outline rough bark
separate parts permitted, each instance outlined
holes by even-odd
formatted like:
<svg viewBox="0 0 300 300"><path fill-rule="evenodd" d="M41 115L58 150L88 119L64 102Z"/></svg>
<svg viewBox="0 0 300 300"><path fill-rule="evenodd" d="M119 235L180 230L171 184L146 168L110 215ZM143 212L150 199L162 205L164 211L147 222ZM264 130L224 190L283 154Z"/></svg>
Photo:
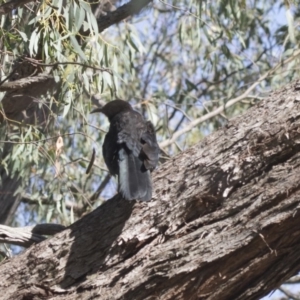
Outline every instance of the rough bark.
<svg viewBox="0 0 300 300"><path fill-rule="evenodd" d="M300 92L295 85L290 85L280 91L276 92L243 115L229 122L227 126L206 138L200 143L166 162L154 173L154 196L151 202L124 201L117 196L54 237L32 247L22 254L0 265L2 299L204 299L259 299L300 270L300 232L299 228L300 184Z"/></svg>

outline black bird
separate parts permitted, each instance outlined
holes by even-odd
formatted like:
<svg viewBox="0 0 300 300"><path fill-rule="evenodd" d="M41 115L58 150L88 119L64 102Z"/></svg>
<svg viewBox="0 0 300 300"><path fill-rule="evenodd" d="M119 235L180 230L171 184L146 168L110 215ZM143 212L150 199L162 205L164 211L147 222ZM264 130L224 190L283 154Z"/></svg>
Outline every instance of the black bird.
<svg viewBox="0 0 300 300"><path fill-rule="evenodd" d="M149 121L145 121L141 114L134 110L128 102L121 100L113 100L102 107L94 110L92 112L100 112L106 115L110 122L110 127L103 144L103 156L106 164L109 170L112 175L118 175L118 180L119 190L125 199L130 200L137 199L145 201L149 201L152 197L152 189L151 176L150 172L157 166L159 157L159 147L157 143L155 131L153 124Z"/></svg>

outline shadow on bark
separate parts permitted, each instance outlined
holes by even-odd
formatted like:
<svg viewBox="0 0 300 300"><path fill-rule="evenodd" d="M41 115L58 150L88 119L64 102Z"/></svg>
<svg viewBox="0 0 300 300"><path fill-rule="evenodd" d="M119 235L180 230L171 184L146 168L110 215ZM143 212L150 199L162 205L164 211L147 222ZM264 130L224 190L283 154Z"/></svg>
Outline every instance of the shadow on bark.
<svg viewBox="0 0 300 300"><path fill-rule="evenodd" d="M120 254L126 259L126 253L133 253L130 249L122 247L122 239L118 240L119 237L127 220L130 218L135 201L126 201L117 194L114 198L106 202L97 209L85 216L79 226L76 222L76 227L72 225L70 236L74 241L71 247L65 270L64 277L60 284L61 288L65 289L76 286L86 280L86 277L96 273L103 272L110 267L106 263L109 259L109 257L113 257L116 253ZM94 227L95 222L101 223L101 235ZM61 252L61 256L69 254ZM111 247L117 243L118 247Z"/></svg>

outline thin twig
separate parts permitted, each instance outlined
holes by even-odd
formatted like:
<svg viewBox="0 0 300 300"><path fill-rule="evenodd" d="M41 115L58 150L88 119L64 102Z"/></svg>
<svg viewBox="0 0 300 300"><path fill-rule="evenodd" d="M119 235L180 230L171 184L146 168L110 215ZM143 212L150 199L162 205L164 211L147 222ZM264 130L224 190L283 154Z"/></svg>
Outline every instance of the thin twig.
<svg viewBox="0 0 300 300"><path fill-rule="evenodd" d="M94 194L90 197L90 202L92 203L96 201L94 200L98 200L97 199L108 183L110 181L111 175L108 173L97 189Z"/></svg>
<svg viewBox="0 0 300 300"><path fill-rule="evenodd" d="M6 14L12 11L12 10L17 8L30 2L32 2L32 0L13 0L6 3L3 3L0 7L0 16L4 14Z"/></svg>
<svg viewBox="0 0 300 300"><path fill-rule="evenodd" d="M297 300L299 300L299 297L295 295L289 291L282 287L281 287L278 289L290 299Z"/></svg>
<svg viewBox="0 0 300 300"><path fill-rule="evenodd" d="M33 199L26 195L21 198L21 202L24 203L31 205L41 205L39 204L48 205L55 205L57 201L53 201L48 198L44 197L40 197L39 199ZM83 209L83 206L79 204L77 204L69 200L66 200L64 204L66 208L66 209L71 210L71 209L77 214L79 212L81 213Z"/></svg>
<svg viewBox="0 0 300 300"><path fill-rule="evenodd" d="M77 65L91 69L98 71L108 72L109 74L113 75L113 74L112 70L107 68L95 67L87 64L76 62L60 62L45 64L47 63L40 63L36 60L26 57L24 59L32 63L33 65L51 67L56 67L59 65Z"/></svg>
<svg viewBox="0 0 300 300"><path fill-rule="evenodd" d="M300 50L295 51L294 55L290 57L284 61L279 63L272 69L266 72L243 93L239 96L230 100L224 105L218 107L218 108L203 116L194 120L182 129L175 132L171 138L164 141L158 145L162 148L168 146L173 143L182 135L188 132L201 123L224 112L225 110L244 99L265 79L269 76L276 72L279 68L288 63L294 59L300 54Z"/></svg>
<svg viewBox="0 0 300 300"><path fill-rule="evenodd" d="M94 142L96 141L91 138L91 137L86 134L82 132L76 132L72 133L68 133L51 137L34 141L26 142L18 142L10 141L0 140L0 143L17 144L35 144L48 141L51 140L56 139L61 136L62 137L75 135L77 134L85 136L89 138Z"/></svg>

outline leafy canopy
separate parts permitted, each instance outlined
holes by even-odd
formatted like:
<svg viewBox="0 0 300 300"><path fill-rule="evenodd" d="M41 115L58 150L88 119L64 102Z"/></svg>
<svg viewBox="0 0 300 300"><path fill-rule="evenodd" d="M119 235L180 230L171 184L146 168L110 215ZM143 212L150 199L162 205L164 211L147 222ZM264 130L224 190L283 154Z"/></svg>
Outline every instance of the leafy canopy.
<svg viewBox="0 0 300 300"><path fill-rule="evenodd" d="M204 136L226 123L228 119L240 113L261 99L271 90L292 80L299 75L299 35L298 24L300 8L281 0L259 1L234 0L212 1L186 0L168 1L155 1L139 14L99 32L99 22L101 16L95 16L95 4L80 0L72 1L55 0L30 3L17 9L15 18L8 14L1 16L0 41L2 63L2 78L14 72L14 61L21 59L27 60L36 68L53 76L57 85L55 93L46 92L36 101L50 110L46 123L28 123L20 121L11 122L7 119L2 124L2 152L9 141L13 143L12 151L1 160L2 167L8 174L17 174L22 180L22 185L16 192L22 194L24 202L40 204L36 206L23 206L33 220L40 219L68 224L103 200L112 196L116 189L115 181L110 180L102 158L101 147L108 122L103 116L89 114L93 105L90 99L109 101L117 97L128 100L156 125L159 140L166 155L173 155L196 143ZM94 166L89 174L84 174L91 158L94 147L97 157ZM99 198L92 196L100 186L102 190ZM123 1L115 1L116 10Z"/></svg>

